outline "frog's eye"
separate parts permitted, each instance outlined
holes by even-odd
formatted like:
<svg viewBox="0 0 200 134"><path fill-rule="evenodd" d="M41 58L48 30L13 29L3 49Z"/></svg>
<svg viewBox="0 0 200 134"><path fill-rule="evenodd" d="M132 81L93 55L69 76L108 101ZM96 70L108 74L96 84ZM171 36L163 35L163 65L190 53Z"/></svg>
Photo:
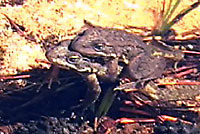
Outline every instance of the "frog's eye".
<svg viewBox="0 0 200 134"><path fill-rule="evenodd" d="M81 57L76 55L71 55L73 56L69 56L67 59L68 62L72 64L78 63L81 59Z"/></svg>
<svg viewBox="0 0 200 134"><path fill-rule="evenodd" d="M105 45L101 43L94 43L93 46L94 50L100 52L98 51L102 51L103 50Z"/></svg>

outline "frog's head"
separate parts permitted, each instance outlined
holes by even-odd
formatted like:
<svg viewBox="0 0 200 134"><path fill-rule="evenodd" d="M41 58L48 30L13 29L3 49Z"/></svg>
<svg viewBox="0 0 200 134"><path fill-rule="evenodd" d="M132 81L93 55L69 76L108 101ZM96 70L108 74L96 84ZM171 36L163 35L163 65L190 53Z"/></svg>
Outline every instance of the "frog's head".
<svg viewBox="0 0 200 134"><path fill-rule="evenodd" d="M85 56L90 57L111 57L115 58L116 56L117 55L113 52L115 51L112 45L106 40L105 35L106 37L108 33L104 32L101 28L91 28L84 31L75 37L70 44L69 49L74 50L78 52L79 52Z"/></svg>
<svg viewBox="0 0 200 134"><path fill-rule="evenodd" d="M59 43L57 45L46 52L46 56L49 61L53 64L61 68L66 69L72 69L79 72L86 72L93 73L95 70L91 67L90 60L86 58L82 57L82 55L77 52L70 51L68 50L68 46L70 42L71 41L63 41Z"/></svg>

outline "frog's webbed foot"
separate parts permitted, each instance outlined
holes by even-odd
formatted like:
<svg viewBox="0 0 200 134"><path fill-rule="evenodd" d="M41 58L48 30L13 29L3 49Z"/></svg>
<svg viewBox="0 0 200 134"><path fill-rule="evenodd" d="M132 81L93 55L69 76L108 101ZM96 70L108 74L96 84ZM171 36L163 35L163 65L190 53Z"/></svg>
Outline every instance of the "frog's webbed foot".
<svg viewBox="0 0 200 134"><path fill-rule="evenodd" d="M99 82L97 78L96 74L93 73L88 75L87 73L86 77L88 85L88 90L85 97L84 101L82 103L75 106L71 107L71 109L75 109L80 108L84 110L86 110L86 108L87 108L97 100L99 96L101 91L101 86L100 88Z"/></svg>
<svg viewBox="0 0 200 134"><path fill-rule="evenodd" d="M130 83L125 83L120 85L113 89L113 90L117 91L115 90L121 90L119 91L124 90L126 89L126 90L130 89L134 89L137 90L139 89L136 89L135 84L135 82L128 82Z"/></svg>
<svg viewBox="0 0 200 134"><path fill-rule="evenodd" d="M141 79L143 80L139 80L132 82L125 83L119 84L121 85L117 87L113 90L125 90L126 88L126 90L130 89L132 92L134 88L136 92L137 91L141 89L145 88L146 84L152 79Z"/></svg>
<svg viewBox="0 0 200 134"><path fill-rule="evenodd" d="M49 72L48 71L48 76L45 77L44 80L43 79L39 87L38 86L38 90L42 88L44 85L48 84L48 89L51 89L51 87L53 83L54 82L58 82L56 83L60 84L60 81L58 79L59 68L56 66L52 66Z"/></svg>

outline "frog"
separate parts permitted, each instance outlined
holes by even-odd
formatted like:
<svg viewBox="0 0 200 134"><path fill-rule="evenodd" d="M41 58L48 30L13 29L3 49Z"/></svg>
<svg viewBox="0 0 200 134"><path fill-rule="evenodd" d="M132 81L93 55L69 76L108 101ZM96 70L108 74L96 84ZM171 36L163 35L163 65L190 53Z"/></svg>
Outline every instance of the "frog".
<svg viewBox="0 0 200 134"><path fill-rule="evenodd" d="M140 37L122 30L105 28L99 27L90 27L77 35L74 39L70 40L64 40L59 43L51 50L47 51L46 55L47 59L55 65L65 69L71 69L82 75L86 80L88 84L88 92L85 99L87 101L82 104L86 108L89 104L93 104L97 99L101 91L99 81L103 79L108 81L113 82L117 81L124 76L129 78L136 83L140 82L141 83L161 77L164 71L168 66L169 58L177 61L182 59L183 57L182 53L165 46L160 47L157 43L152 43L153 45L144 43ZM132 86L136 88L136 84Z"/></svg>
<svg viewBox="0 0 200 134"><path fill-rule="evenodd" d="M87 57L103 57L118 58L118 60L121 60L127 64L129 64L128 63L132 57L136 57L138 55L149 52L148 51L146 47L146 45L139 36L134 35L127 32L123 30L115 29L104 28L96 26L95 27L88 25L87 24L87 29L77 35L72 41L69 46L69 50L76 51Z"/></svg>
<svg viewBox="0 0 200 134"><path fill-rule="evenodd" d="M126 76L131 72L127 72L130 71L134 70L134 76L136 80L149 77L151 77L146 74L154 74L155 77L155 72L152 72L151 69L148 67L150 70L144 69L145 71L138 70L140 69L148 66L153 62L160 62L161 60L157 58L154 58L157 60L152 60L149 56L138 55L142 57L137 57L135 61L130 61L137 63L137 66L131 67L131 70L130 68L126 68L126 66L122 66L117 63L113 63L111 62L116 62L118 60L105 61L109 63L110 64L99 62L101 61L92 58L86 57L75 51L72 51L68 48L71 42L70 40L64 40L59 43L55 46L50 49L46 52L46 56L49 61L54 65L67 70L71 70L76 72L84 78L87 84L88 88L84 101L80 104L73 107L72 108L72 109L77 108L81 108L85 110L97 100L101 92L100 80L101 81L106 81L113 82L117 81L122 77L124 77L120 75L125 71ZM141 59L144 62L140 62ZM165 64L161 64L164 65L165 68Z"/></svg>
<svg viewBox="0 0 200 134"><path fill-rule="evenodd" d="M135 34L127 32L127 31L114 28L106 28L94 25L87 21L84 21L86 29L82 32L79 33L72 41L69 47L70 50L76 51L84 55L84 56L99 57L99 56L104 57L117 58L121 61L127 63L125 64L129 64L129 61L134 57L141 54L149 55L158 57L159 56L175 60L179 60L183 59L184 55L180 50L176 50L171 47L166 45L164 42L153 39L149 44L144 43L141 37Z"/></svg>
<svg viewBox="0 0 200 134"><path fill-rule="evenodd" d="M80 53L84 56L92 58L96 57L100 57L104 59L105 63L109 66L117 66L122 63L127 67L126 75L128 71L131 79L135 80L148 79L152 79L161 76L166 67L172 64L171 60L175 61L179 61L183 59L184 55L180 50L176 50L171 47L167 46L164 42L154 40L147 44L142 41L142 38L134 34L126 32L125 30L121 30L112 28L104 28L99 26L95 26L87 22L86 23L87 29L77 35L70 43L69 48L71 51L75 51Z"/></svg>
<svg viewBox="0 0 200 134"><path fill-rule="evenodd" d="M101 63L95 61L95 60L84 57L79 53L74 51L71 51L67 48L70 44L71 40L64 40L52 47L47 49L46 54L46 56L50 63L60 68L77 72L80 76L81 75L86 82L88 87L88 92L87 90L86 96L84 100L81 104L72 107L72 109L81 108L85 110L97 100L101 92L101 88L99 83L100 79L105 81L109 79L111 78L109 77L115 78L121 71L122 67L118 66L105 66ZM113 74L113 70L115 70L114 72Z"/></svg>

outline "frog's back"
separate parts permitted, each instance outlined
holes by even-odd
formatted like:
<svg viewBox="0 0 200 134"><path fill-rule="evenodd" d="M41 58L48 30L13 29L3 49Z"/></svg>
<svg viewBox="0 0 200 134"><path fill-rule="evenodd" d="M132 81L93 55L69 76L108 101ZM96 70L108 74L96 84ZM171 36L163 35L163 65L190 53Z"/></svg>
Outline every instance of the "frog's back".
<svg viewBox="0 0 200 134"><path fill-rule="evenodd" d="M127 32L122 30L105 28L98 27L95 27L87 29L75 37L70 46L72 50L77 51L87 56L101 56L108 57L111 55L117 55L118 58L123 57L127 58L125 59L130 59L130 57L133 57L141 53L147 53L148 50L146 46L147 46L142 40L141 38L136 35Z"/></svg>
<svg viewBox="0 0 200 134"><path fill-rule="evenodd" d="M108 42L111 42L108 44L112 44L114 47L114 45L119 47L132 46L136 46L145 47L146 45L142 40L142 38L134 34L126 32L127 31L117 29L101 28L92 28L94 29L89 29L98 33L99 33L99 37L103 38L104 39Z"/></svg>
<svg viewBox="0 0 200 134"><path fill-rule="evenodd" d="M134 34L126 32L127 31L117 29L99 28L95 28L93 29L89 29L95 31L99 36L100 38L105 40L107 46L113 48L112 53L114 53L118 55L118 57L127 57L125 58L129 60L133 57L137 56L138 54L145 53L148 55L149 55L149 51L146 44L142 41L142 38Z"/></svg>

